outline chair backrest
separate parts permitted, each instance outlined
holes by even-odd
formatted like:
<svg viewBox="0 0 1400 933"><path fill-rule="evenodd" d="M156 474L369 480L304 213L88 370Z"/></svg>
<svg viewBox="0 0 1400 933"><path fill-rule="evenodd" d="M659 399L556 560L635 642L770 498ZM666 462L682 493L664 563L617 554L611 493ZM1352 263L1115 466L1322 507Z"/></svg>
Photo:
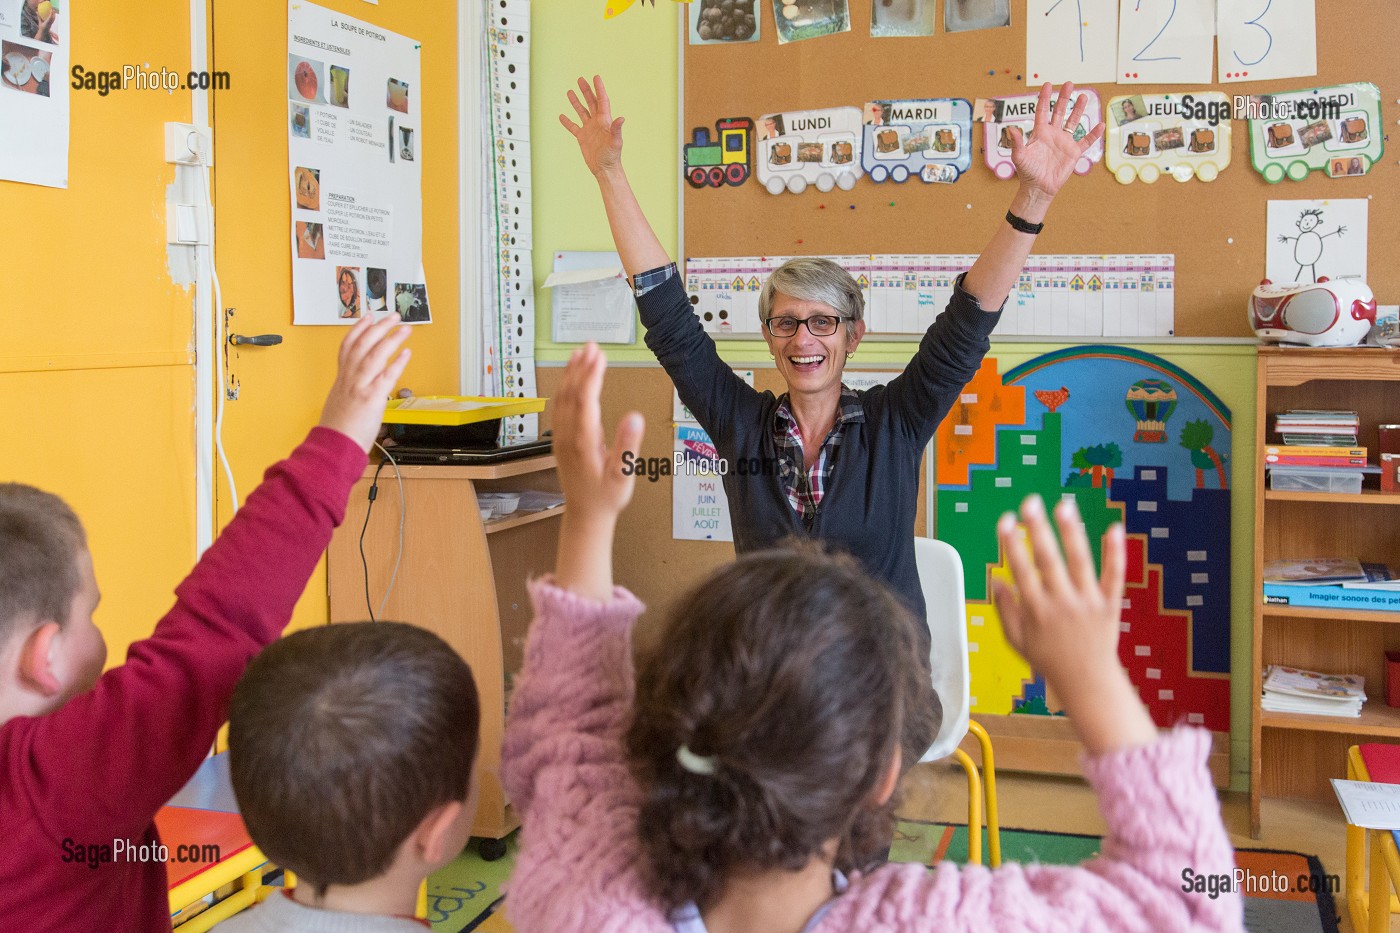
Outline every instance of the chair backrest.
<svg viewBox="0 0 1400 933"><path fill-rule="evenodd" d="M934 539L915 537L916 564L926 605L927 619L931 635L930 656L933 686L942 704L942 723L932 745L920 761L934 761L951 755L967 732L970 708L970 681L963 569L959 554L950 544Z"/></svg>

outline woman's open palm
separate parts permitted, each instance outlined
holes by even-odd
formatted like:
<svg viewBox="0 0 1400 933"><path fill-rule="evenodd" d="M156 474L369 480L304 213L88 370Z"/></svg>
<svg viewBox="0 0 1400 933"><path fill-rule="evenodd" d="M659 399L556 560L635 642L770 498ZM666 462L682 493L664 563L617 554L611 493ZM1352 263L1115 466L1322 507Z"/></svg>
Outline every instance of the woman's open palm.
<svg viewBox="0 0 1400 933"><path fill-rule="evenodd" d="M594 176L619 165L622 147L621 128L625 118L612 118L608 96L602 79L595 75L592 86L583 78L578 79L579 94L570 89L568 99L579 119L577 125L564 114L560 114L560 122L576 139L587 167Z"/></svg>
<svg viewBox="0 0 1400 933"><path fill-rule="evenodd" d="M1012 161L1022 183L1054 196L1072 173L1077 162L1103 135L1105 125L1098 123L1081 138L1076 140L1074 134L1086 106L1087 96L1083 95L1070 107L1074 85L1067 81L1060 91L1052 111L1050 104L1052 85L1047 82L1041 88L1034 126L1029 140L1024 139L1019 128L1012 128Z"/></svg>

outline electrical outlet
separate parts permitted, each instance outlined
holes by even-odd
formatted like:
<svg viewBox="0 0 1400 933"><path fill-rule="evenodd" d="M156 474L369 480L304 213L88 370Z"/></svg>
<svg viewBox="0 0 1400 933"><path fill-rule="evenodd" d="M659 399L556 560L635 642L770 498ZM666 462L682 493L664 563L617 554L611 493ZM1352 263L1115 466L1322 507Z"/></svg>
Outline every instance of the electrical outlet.
<svg viewBox="0 0 1400 933"><path fill-rule="evenodd" d="M196 165L212 165L212 134L209 128L201 128L192 124L168 122L164 124L164 139L165 159L168 163Z"/></svg>

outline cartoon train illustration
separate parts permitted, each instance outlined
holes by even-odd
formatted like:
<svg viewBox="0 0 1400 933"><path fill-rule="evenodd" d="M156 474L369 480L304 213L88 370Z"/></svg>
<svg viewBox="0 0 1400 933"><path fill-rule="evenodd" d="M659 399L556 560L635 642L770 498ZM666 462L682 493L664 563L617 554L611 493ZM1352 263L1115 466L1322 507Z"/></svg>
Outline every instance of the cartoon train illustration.
<svg viewBox="0 0 1400 933"><path fill-rule="evenodd" d="M1354 143L1364 141L1367 137L1366 119L1360 117L1346 118L1341 123L1341 135L1343 143Z"/></svg>
<svg viewBox="0 0 1400 933"><path fill-rule="evenodd" d="M1191 131L1189 150L1194 153L1202 153L1214 151L1215 147L1215 134L1213 130L1198 128Z"/></svg>
<svg viewBox="0 0 1400 933"><path fill-rule="evenodd" d="M1290 123L1279 123L1268 126L1266 135L1268 148L1284 148L1293 145L1295 140L1294 132Z"/></svg>
<svg viewBox="0 0 1400 933"><path fill-rule="evenodd" d="M761 129L756 151L757 180L773 195L786 191L799 194L811 184L824 192L839 187L843 190L851 190L861 174L861 134L860 109L853 107L838 107L826 109L769 114L760 117L757 124Z"/></svg>
<svg viewBox="0 0 1400 933"><path fill-rule="evenodd" d="M695 127L692 132L692 142L683 146L684 174L689 184L695 188L707 186L718 188L725 184L736 186L742 184L750 175L750 161L754 123L748 117L735 117L718 120L715 125L716 135L712 140L708 127Z"/></svg>
<svg viewBox="0 0 1400 933"><path fill-rule="evenodd" d="M967 100L957 98L868 101L864 107L864 136L863 167L873 182L903 182L912 177L920 177L926 182L954 182L970 165L971 154L972 110Z"/></svg>
<svg viewBox="0 0 1400 933"><path fill-rule="evenodd" d="M1331 176L1366 173L1368 167L1379 163L1384 152L1381 92L1375 84L1367 82L1351 82L1343 84L1288 92L1270 96L1276 113L1293 113L1292 119L1251 119L1249 137L1250 158L1253 168L1271 185L1285 180L1304 181L1314 172L1324 172ZM1228 134L1220 138L1219 149L1229 150ZM1349 160L1358 159L1354 168Z"/></svg>
<svg viewBox="0 0 1400 933"><path fill-rule="evenodd" d="M1150 154L1151 137L1146 133L1128 133L1124 153L1129 156L1146 156Z"/></svg>

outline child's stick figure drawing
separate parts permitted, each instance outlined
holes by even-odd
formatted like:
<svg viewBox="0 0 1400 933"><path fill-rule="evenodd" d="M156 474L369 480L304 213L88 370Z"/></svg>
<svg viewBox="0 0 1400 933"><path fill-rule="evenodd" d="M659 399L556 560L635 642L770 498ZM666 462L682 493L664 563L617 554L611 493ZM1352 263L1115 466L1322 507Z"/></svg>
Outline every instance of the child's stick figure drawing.
<svg viewBox="0 0 1400 933"><path fill-rule="evenodd" d="M1295 223L1300 232L1295 238L1281 233L1278 241L1285 243L1291 240L1295 242L1293 259L1298 263L1297 281L1317 281L1316 265L1322 256L1324 249L1324 238L1335 235L1339 237L1345 232L1346 227L1342 225L1330 233L1320 234L1317 229L1322 219L1322 210L1310 208L1302 211ZM1308 278L1303 279L1303 271L1305 267L1309 270Z"/></svg>

